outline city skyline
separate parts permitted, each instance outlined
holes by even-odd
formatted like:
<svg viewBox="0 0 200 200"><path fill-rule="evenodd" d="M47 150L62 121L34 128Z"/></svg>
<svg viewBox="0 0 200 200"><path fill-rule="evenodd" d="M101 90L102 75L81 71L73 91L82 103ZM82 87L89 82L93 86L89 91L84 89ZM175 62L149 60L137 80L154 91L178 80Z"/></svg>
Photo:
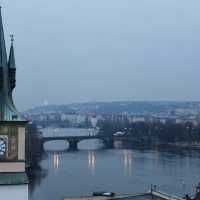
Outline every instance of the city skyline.
<svg viewBox="0 0 200 200"><path fill-rule="evenodd" d="M198 25L200 14L198 9L199 1L194 5L185 0L179 0L175 2L171 0L143 0L137 1L125 0L61 0L57 3L41 0L18 1L14 0L2 0L0 6L0 194L3 199L8 200L18 199L23 200L54 200L58 199L73 200L112 200L153 200L200 200L199 166L200 132L200 94L198 90L199 76L200 29Z"/></svg>
<svg viewBox="0 0 200 200"><path fill-rule="evenodd" d="M11 33L15 34L16 63L17 67L17 88L14 93L15 102L21 111L44 103L55 104L67 104L73 102L135 100L192 100L196 101L200 100L200 94L198 90L199 79L198 75L200 60L199 56L200 46L198 20L200 16L198 9L199 2L195 0L195 4L189 3L185 0L175 2L171 0L159 2L155 0L147 1L112 1L95 1L87 0L83 2L79 0L75 1L61 1L57 4L49 4L47 0L41 1L37 0L28 2L24 0L20 2L8 0L2 2L4 23L7 45Z"/></svg>

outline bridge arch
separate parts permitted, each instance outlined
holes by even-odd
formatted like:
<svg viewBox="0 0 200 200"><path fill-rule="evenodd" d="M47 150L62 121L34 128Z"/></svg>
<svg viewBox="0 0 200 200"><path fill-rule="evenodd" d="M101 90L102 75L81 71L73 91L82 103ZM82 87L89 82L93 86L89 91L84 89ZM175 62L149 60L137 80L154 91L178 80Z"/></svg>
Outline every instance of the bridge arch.
<svg viewBox="0 0 200 200"><path fill-rule="evenodd" d="M105 147L105 145L102 139L97 139L97 138L95 139L87 139L79 141L77 145L78 147L78 149L83 150L91 150L100 149Z"/></svg>
<svg viewBox="0 0 200 200"><path fill-rule="evenodd" d="M48 141L43 141L43 145L42 146L43 150L48 151L65 151L69 149L69 142L66 140L52 140Z"/></svg>

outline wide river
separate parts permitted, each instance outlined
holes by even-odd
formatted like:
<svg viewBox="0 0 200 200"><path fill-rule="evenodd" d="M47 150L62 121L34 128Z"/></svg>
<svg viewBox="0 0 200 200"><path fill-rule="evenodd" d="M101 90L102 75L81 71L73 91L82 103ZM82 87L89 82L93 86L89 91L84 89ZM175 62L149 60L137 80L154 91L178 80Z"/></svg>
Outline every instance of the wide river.
<svg viewBox="0 0 200 200"><path fill-rule="evenodd" d="M71 196L88 195L95 191L112 191L118 193L124 193L147 192L150 188L151 184L157 185L159 190L181 196L185 195L187 193L192 194L194 191L194 187L200 180L200 152L184 150L179 151L171 149L170 150L146 149L136 149L138 148L129 149L124 147L120 149L121 144L116 144L117 149L106 150L101 147L103 147L100 141L94 140L89 141L84 141L79 144L79 151L75 152L62 151L68 147L67 143L61 141L49 142L45 144L46 153L40 164L41 170L38 174L35 181L29 186L30 190L30 200L61 200L66 196ZM91 130L81 129L57 129L50 128L42 130L44 136L63 135L87 135L93 133Z"/></svg>

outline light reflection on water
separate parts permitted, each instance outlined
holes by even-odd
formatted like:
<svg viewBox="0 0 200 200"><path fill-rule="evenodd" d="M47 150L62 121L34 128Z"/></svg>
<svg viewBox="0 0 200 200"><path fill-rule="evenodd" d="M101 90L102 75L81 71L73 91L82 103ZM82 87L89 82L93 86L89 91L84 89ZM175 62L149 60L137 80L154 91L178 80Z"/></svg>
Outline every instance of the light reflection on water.
<svg viewBox="0 0 200 200"><path fill-rule="evenodd" d="M47 154L41 162L42 169L47 172L45 177L41 178L33 188L31 195L31 200L47 200L61 199L65 196L76 196L90 194L95 191L111 191L119 193L124 193L145 192L149 190L151 184L157 184L159 189L164 191L182 196L188 193L192 193L194 185L200 181L200 153L197 151L184 151L160 150L156 149L152 150L126 149L115 149L107 150L103 149L87 150L99 144L95 141L85 141L85 143L81 144L83 150L75 152L47 152ZM40 179L39 175L36 179ZM48 188L54 188L51 190Z"/></svg>
<svg viewBox="0 0 200 200"><path fill-rule="evenodd" d="M126 172L131 173L133 162L133 154L132 150L123 150L123 162L125 174ZM93 172L95 171L97 159L99 159L96 156L96 152L94 151L88 151L88 169ZM52 157L53 162L53 167L54 169L58 169L58 168L62 167L61 156L58 152L53 152Z"/></svg>
<svg viewBox="0 0 200 200"><path fill-rule="evenodd" d="M58 169L60 166L60 155L59 154L55 152L53 155L53 167L54 169Z"/></svg>
<svg viewBox="0 0 200 200"><path fill-rule="evenodd" d="M123 150L123 155L124 165L124 169L125 173L128 173L126 174L131 175L132 171L133 163L133 154L132 150Z"/></svg>
<svg viewBox="0 0 200 200"><path fill-rule="evenodd" d="M88 167L91 171L95 171L96 163L96 155L94 151L89 151L88 154Z"/></svg>

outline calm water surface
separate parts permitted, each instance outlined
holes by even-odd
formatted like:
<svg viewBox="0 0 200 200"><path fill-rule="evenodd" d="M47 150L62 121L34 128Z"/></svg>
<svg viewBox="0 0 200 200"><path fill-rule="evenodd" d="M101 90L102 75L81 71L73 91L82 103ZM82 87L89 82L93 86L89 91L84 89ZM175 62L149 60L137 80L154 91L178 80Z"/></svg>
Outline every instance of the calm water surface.
<svg viewBox="0 0 200 200"><path fill-rule="evenodd" d="M102 148L101 142L97 140L93 140L91 141L84 141L79 144L80 151L74 152L61 152L67 148L68 144L65 142L58 141L45 144L46 153L40 164L42 170L38 174L37 178L30 186L30 194L31 200L58 200L62 199L66 196L73 196L89 194L95 191L111 191L119 193L124 193L145 192L149 190L151 184L156 184L160 190L182 196L188 193L194 193L194 185L200 181L200 152L196 151L178 151L167 150L163 151L159 150L119 149L106 150ZM52 136L58 133L62 135L87 135L92 130L76 129L44 129L42 133L46 136Z"/></svg>

